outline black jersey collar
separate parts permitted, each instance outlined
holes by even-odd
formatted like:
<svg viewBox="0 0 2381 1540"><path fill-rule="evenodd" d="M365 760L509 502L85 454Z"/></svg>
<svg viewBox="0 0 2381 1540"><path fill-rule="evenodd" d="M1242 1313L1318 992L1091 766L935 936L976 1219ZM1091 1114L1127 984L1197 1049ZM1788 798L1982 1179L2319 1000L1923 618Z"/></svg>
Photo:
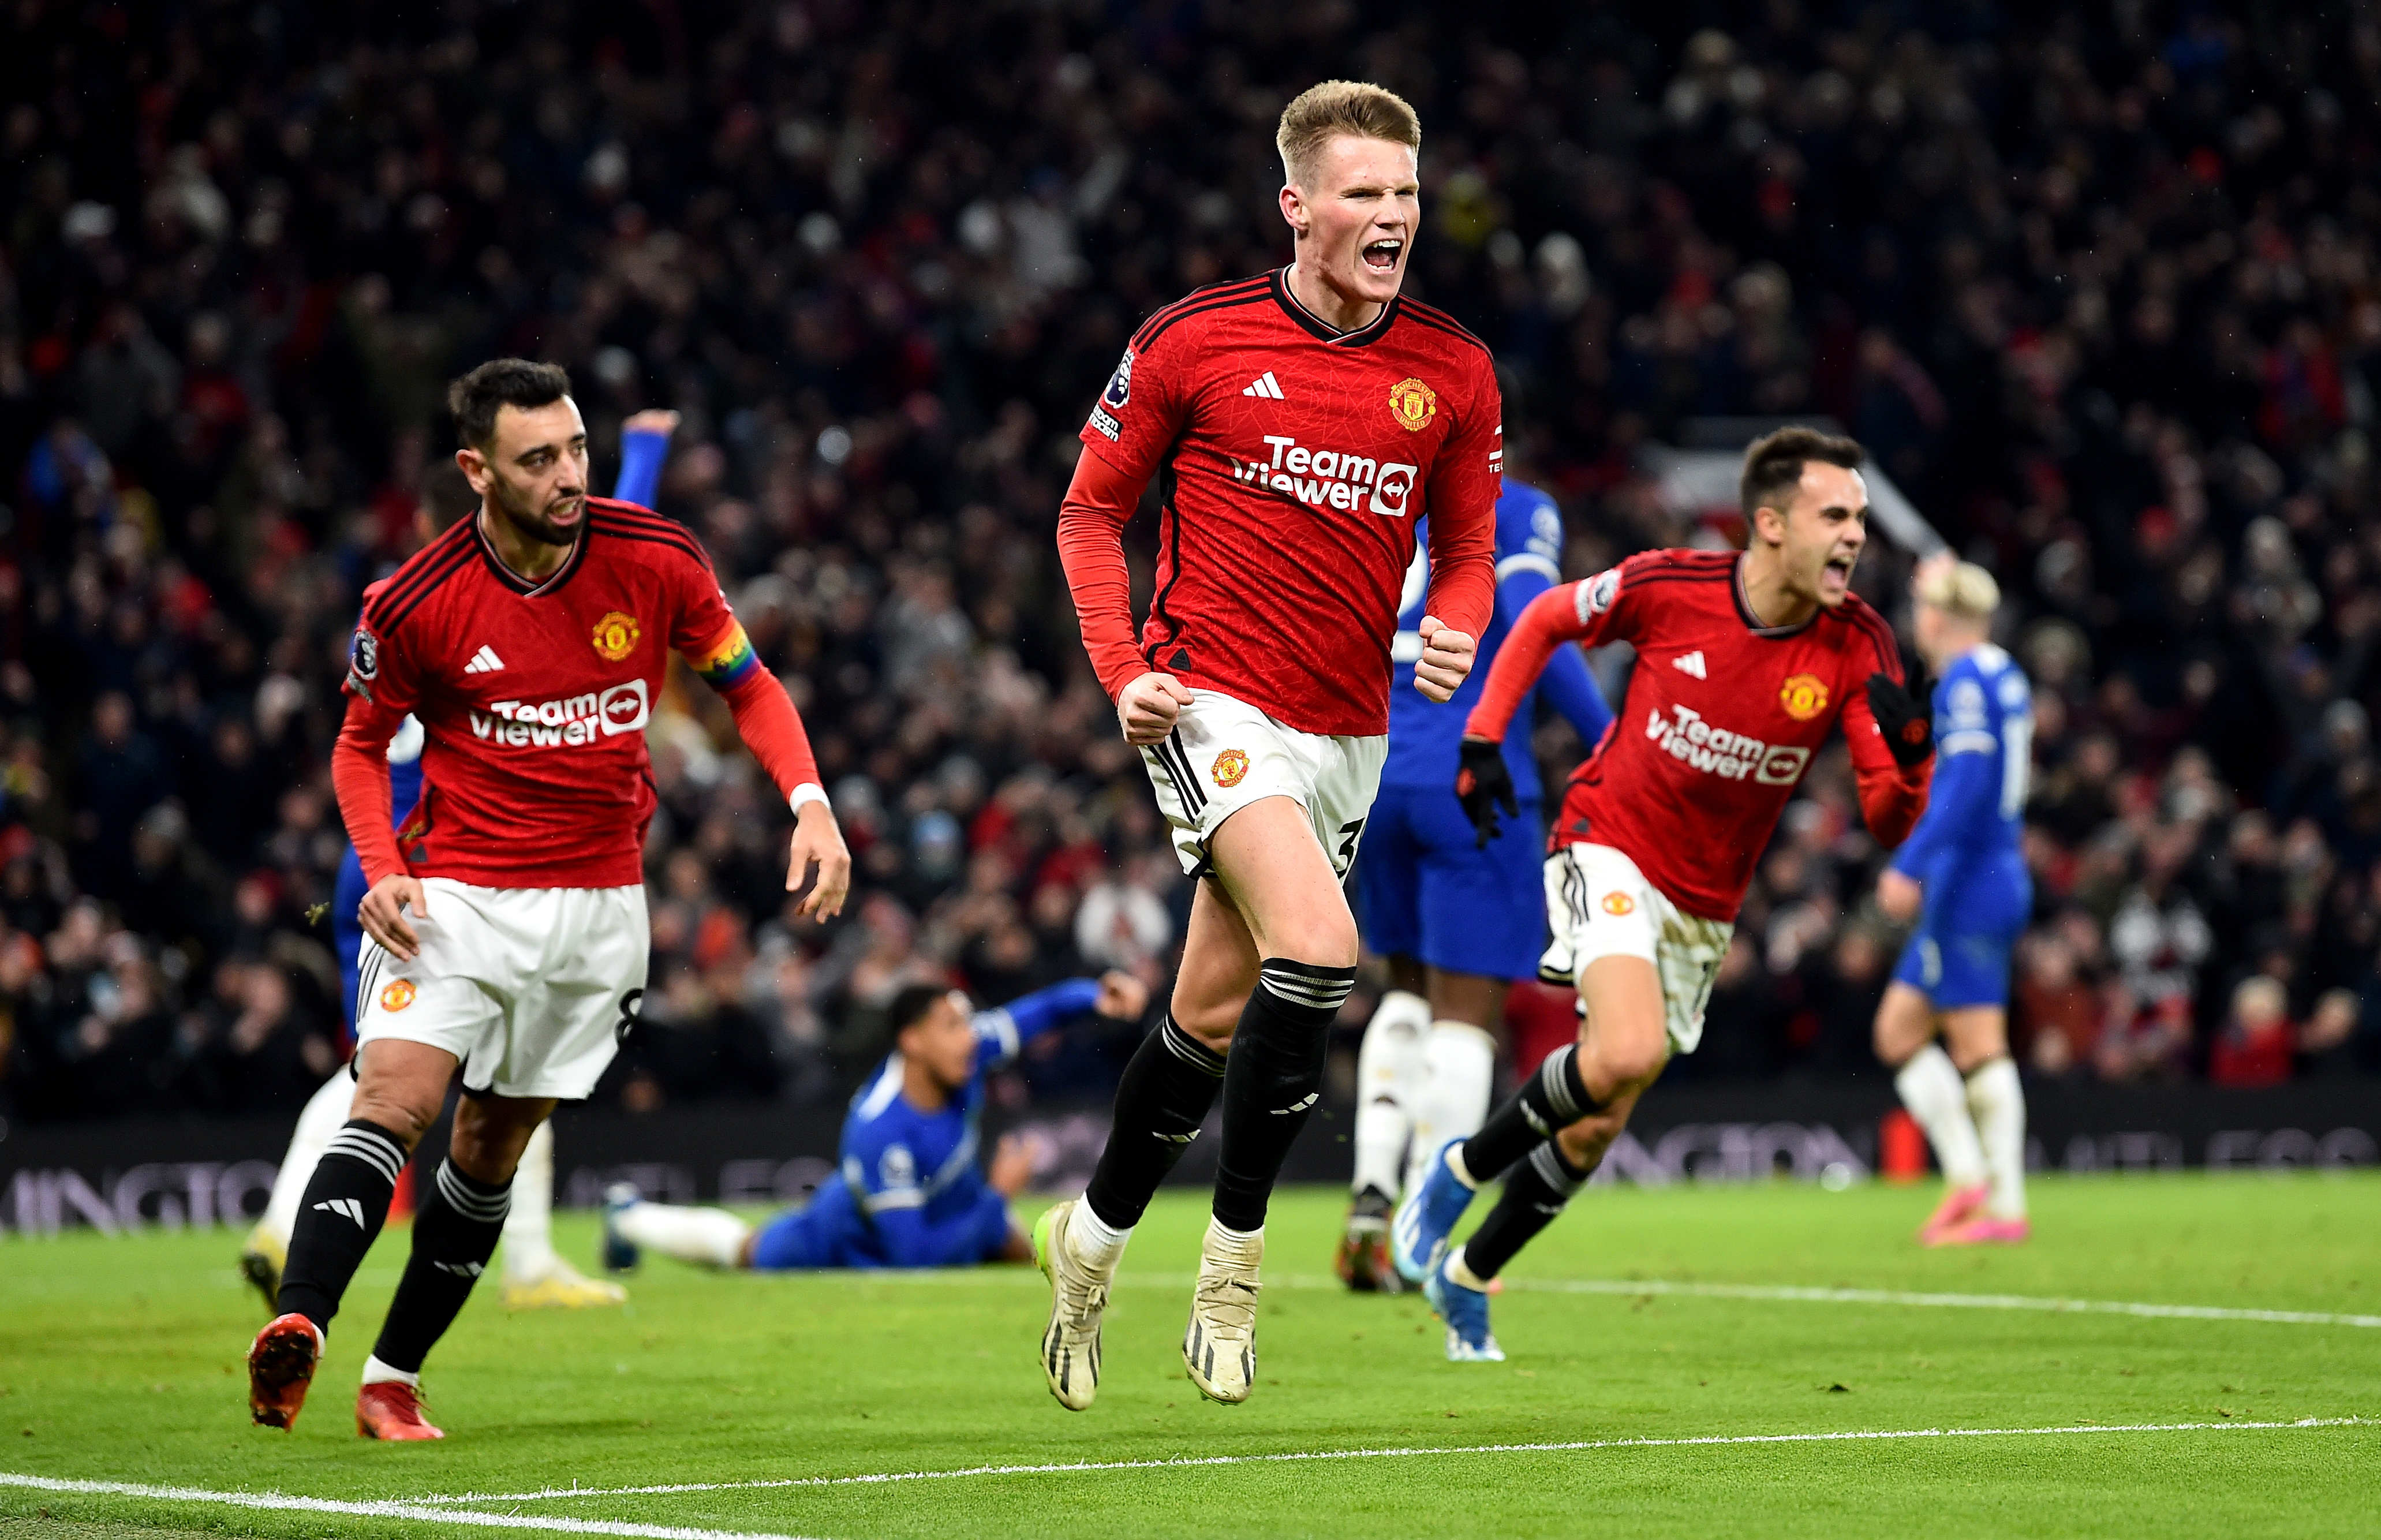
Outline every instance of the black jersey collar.
<svg viewBox="0 0 2381 1540"><path fill-rule="evenodd" d="M1825 607L1819 606L1802 621L1790 626L1764 626L1751 607L1745 590L1744 574L1747 557L1740 555L1732 570L1729 585L1737 611L1742 622L1752 634L1764 640L1781 640L1800 634L1815 623Z"/></svg>
<svg viewBox="0 0 2381 1540"><path fill-rule="evenodd" d="M1287 281L1289 269L1286 267L1271 274L1271 292L1283 312L1318 340L1337 347L1361 348L1386 333L1399 311L1399 297L1393 296L1372 323L1354 331L1342 332L1324 322L1299 301Z"/></svg>
<svg viewBox="0 0 2381 1540"><path fill-rule="evenodd" d="M472 518L472 534L488 570L507 589L522 596L534 597L554 593L567 583L582 562L592 533L588 513L582 511L580 533L565 561L552 575L537 582L524 578L510 569L495 550L477 514Z"/></svg>

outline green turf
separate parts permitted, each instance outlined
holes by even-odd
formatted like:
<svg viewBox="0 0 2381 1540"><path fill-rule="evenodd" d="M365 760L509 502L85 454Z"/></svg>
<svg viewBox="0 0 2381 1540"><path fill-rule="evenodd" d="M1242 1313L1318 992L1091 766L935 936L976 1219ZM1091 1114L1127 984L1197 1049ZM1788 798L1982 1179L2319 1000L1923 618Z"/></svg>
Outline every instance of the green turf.
<svg viewBox="0 0 2381 1540"><path fill-rule="evenodd" d="M294 1436L248 1426L238 1363L262 1312L234 1277L228 1232L0 1242L0 1471L357 1500L1068 1462L1346 1449L1872 1430L2381 1418L2381 1328L1556 1290L1559 1280L1629 1278L2055 1296L2244 1308L2381 1314L2381 1179L2243 1177L2044 1179L2033 1190L2038 1240L2021 1249L1928 1253L1909 1241L1931 1192L1782 1186L1592 1192L1513 1269L1496 1317L1510 1363L1450 1365L1419 1301L1346 1296L1324 1283L1340 1200L1327 1192L1287 1193L1276 1204L1257 1396L1239 1409L1202 1404L1182 1376L1177 1352L1202 1205L1169 1194L1137 1235L1110 1317L1099 1405L1068 1415L1047 1399L1033 1355L1047 1295L1026 1269L923 1276L721 1277L651 1264L622 1311L507 1314L486 1289L432 1360L428 1389L446 1443L376 1447L352 1436L350 1389L402 1258L403 1232L383 1239L350 1298L312 1402ZM1571 1450L965 1477L933 1481L586 1497L485 1505L485 1511L819 1536L1822 1534L2371 1534L2381 1531L2381 1424L2345 1426ZM272 1511L0 1487L0 1538L44 1517L91 1539L170 1528L295 1536L500 1533L398 1518ZM563 1242L584 1255L592 1226L566 1220Z"/></svg>

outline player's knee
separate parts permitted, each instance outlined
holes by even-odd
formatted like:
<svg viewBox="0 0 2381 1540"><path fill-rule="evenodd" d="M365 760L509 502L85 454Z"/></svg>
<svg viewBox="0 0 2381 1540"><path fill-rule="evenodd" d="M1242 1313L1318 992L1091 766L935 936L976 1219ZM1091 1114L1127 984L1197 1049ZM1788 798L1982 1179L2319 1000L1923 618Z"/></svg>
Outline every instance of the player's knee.
<svg viewBox="0 0 2381 1540"><path fill-rule="evenodd" d="M401 1084L375 1086L368 1082L360 1085L348 1111L349 1119L368 1121L393 1133L410 1152L436 1118L443 1104L443 1086L439 1094L427 1094L420 1088Z"/></svg>
<svg viewBox="0 0 2381 1540"><path fill-rule="evenodd" d="M1187 1033L1203 1045L1218 1054L1227 1052L1246 997L1244 991L1239 998L1227 1002L1212 1000L1189 1000L1178 990L1170 1007L1171 1019Z"/></svg>
<svg viewBox="0 0 2381 1540"><path fill-rule="evenodd" d="M1621 1109L1587 1118L1558 1131L1555 1140L1565 1157L1575 1168L1593 1170L1625 1125L1627 1110Z"/></svg>
<svg viewBox="0 0 2381 1540"><path fill-rule="evenodd" d="M476 1098L466 1096L458 1104L448 1153L458 1167L480 1181L498 1183L510 1179L540 1119L511 1114L511 1109L496 1110Z"/></svg>
<svg viewBox="0 0 2381 1540"><path fill-rule="evenodd" d="M1582 1045L1581 1078L1604 1102L1642 1090L1658 1077L1668 1057L1667 1038L1659 1028L1653 1031L1620 1031L1596 1033L1592 1041Z"/></svg>
<svg viewBox="0 0 2381 1540"><path fill-rule="evenodd" d="M1285 923L1267 926L1263 946L1267 956L1291 959L1326 968L1342 969L1355 966L1361 947L1354 920L1344 905L1338 905L1336 911L1296 915Z"/></svg>

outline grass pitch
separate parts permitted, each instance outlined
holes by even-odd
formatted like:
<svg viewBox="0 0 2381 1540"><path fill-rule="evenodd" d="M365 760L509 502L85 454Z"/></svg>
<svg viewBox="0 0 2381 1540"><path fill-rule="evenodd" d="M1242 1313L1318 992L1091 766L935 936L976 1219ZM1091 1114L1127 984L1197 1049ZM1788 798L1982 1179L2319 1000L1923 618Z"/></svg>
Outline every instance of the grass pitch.
<svg viewBox="0 0 2381 1540"><path fill-rule="evenodd" d="M1256 1397L1238 1409L1202 1403L1178 1359L1203 1203L1167 1193L1136 1236L1110 1316L1100 1403L1070 1415L1047 1399L1034 1357L1047 1295L1031 1269L881 1276L715 1277L650 1262L624 1310L509 1314L485 1288L433 1357L425 1387L444 1444L381 1447L353 1437L351 1389L405 1253L397 1229L369 1257L295 1435L250 1427L238 1361L262 1312L233 1277L231 1231L0 1244L0 1534L102 1540L193 1530L274 1535L488 1535L502 1529L653 1535L1202 1535L2223 1534L2374 1535L2381 1522L2381 1178L2354 1176L2043 1179L2033 1188L2038 1239L2021 1249L1925 1253L1910 1241L1932 1190L1788 1187L1592 1190L1513 1269L1495 1315L1508 1363L1451 1365L1419 1299L1346 1296L1326 1278L1340 1195L1286 1192L1273 1210ZM2044 1299L2212 1308L2200 1315L2041 1309ZM6 1485L23 1475L126 1485L114 1492ZM584 1258L592 1221L566 1218L561 1241Z"/></svg>

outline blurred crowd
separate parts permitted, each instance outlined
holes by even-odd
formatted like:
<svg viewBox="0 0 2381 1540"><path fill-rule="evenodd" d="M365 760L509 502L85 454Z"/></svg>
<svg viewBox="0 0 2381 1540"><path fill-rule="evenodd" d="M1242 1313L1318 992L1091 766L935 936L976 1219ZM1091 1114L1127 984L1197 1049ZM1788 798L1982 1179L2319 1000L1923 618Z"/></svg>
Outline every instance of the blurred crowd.
<svg viewBox="0 0 2381 1540"><path fill-rule="evenodd" d="M570 368L606 488L623 416L653 406L683 416L657 503L705 539L746 626L805 711L860 869L849 916L822 931L785 914L780 810L703 687L681 676L655 720L654 970L646 1023L599 1094L635 1108L729 1094L824 1103L884 1051L883 1007L904 983L947 976L986 1003L1102 965L1166 977L1188 901L1134 756L1081 654L1052 537L1082 416L1139 318L1189 288L1286 261L1271 127L1288 94L1332 73L1388 83L1422 113L1425 226L1409 284L1474 327L1510 369L1509 460L1561 500L1576 576L1644 545L1728 539L1728 528L1666 507L1637 453L1733 418L1825 413L1850 427L1950 543L2000 576L2005 643L2036 681L2035 923L2020 950L2016 1033L2034 1075L2259 1083L2377 1067L2381 859L2381 549L2372 433L2381 373L2381 8L1768 6L1716 8L949 3L288 5L82 6L29 0L0 30L0 1114L29 1118L288 1107L337 1060L336 973L321 918L343 838L324 769L357 596L407 553L424 468L452 449L442 385L482 358L519 351ZM1868 902L1876 865L1839 754L1818 764L1762 866L1691 1075L1873 1075L1867 1023L1899 941ZM1001 1093L1097 1093L1112 1083L1132 1030L1099 1024L1049 1038ZM1902 619L1908 554L1873 548L1862 587ZM1580 751L1557 724L1538 743L1557 773ZM1127 534L1144 596L1153 533Z"/></svg>

